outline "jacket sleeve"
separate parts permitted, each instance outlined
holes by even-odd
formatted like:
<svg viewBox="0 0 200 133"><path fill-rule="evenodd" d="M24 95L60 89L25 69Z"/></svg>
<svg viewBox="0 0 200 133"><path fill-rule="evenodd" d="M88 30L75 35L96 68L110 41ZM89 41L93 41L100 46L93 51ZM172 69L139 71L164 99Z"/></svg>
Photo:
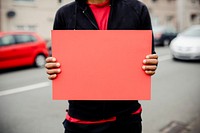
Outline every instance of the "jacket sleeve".
<svg viewBox="0 0 200 133"><path fill-rule="evenodd" d="M154 39L152 27L150 15L148 10L146 6L144 5L143 5L141 13L141 29L146 30L152 30L152 54L153 54L157 53L155 52L154 43Z"/></svg>

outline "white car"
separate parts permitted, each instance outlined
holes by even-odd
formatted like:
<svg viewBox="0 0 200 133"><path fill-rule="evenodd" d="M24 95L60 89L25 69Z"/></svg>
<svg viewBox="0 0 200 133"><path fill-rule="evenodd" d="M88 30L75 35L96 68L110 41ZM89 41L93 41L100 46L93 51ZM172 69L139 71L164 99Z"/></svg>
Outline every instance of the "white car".
<svg viewBox="0 0 200 133"><path fill-rule="evenodd" d="M183 32L181 33L171 42L170 47L171 52L174 59L191 60L200 60L200 25L196 25L189 28Z"/></svg>

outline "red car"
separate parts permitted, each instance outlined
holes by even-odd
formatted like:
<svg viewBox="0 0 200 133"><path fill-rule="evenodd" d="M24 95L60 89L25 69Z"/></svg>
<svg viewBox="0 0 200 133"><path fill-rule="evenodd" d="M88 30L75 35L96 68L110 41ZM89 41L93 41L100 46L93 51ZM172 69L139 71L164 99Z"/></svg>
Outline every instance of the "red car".
<svg viewBox="0 0 200 133"><path fill-rule="evenodd" d="M35 33L31 32L0 32L0 69L14 68L15 67L26 66L33 65L37 67L43 67L45 63L45 59L48 55L48 50L45 41Z"/></svg>

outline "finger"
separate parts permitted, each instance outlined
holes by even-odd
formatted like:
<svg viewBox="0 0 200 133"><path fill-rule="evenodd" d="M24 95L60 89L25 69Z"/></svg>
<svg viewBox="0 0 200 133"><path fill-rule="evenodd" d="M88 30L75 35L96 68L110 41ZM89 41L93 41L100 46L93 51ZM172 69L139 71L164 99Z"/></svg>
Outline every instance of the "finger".
<svg viewBox="0 0 200 133"><path fill-rule="evenodd" d="M158 68L157 67L156 65L148 65L146 66L142 66L142 69L146 71L147 70L154 71Z"/></svg>
<svg viewBox="0 0 200 133"><path fill-rule="evenodd" d="M156 54L149 54L151 55L147 55L146 58L147 59L158 59L158 55Z"/></svg>
<svg viewBox="0 0 200 133"><path fill-rule="evenodd" d="M61 71L61 69L47 69L46 72L47 74L51 75L55 74L59 74Z"/></svg>
<svg viewBox="0 0 200 133"><path fill-rule="evenodd" d="M57 76L57 74L52 74L54 75L49 75L48 78L50 80L54 80Z"/></svg>
<svg viewBox="0 0 200 133"><path fill-rule="evenodd" d="M46 59L46 63L56 62L56 58L54 57L47 57Z"/></svg>
<svg viewBox="0 0 200 133"><path fill-rule="evenodd" d="M58 68L60 67L60 63L46 63L45 66L45 68L49 69Z"/></svg>
<svg viewBox="0 0 200 133"><path fill-rule="evenodd" d="M155 71L146 71L144 72L148 75L154 75L155 73Z"/></svg>
<svg viewBox="0 0 200 133"><path fill-rule="evenodd" d="M143 63L147 65L157 65L158 64L158 60L156 59L147 59L143 60Z"/></svg>

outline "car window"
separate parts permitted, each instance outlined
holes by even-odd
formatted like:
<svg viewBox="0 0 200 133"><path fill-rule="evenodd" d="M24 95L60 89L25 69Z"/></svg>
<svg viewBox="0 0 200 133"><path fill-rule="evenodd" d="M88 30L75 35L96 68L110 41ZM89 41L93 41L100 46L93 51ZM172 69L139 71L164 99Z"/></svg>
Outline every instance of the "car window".
<svg viewBox="0 0 200 133"><path fill-rule="evenodd" d="M172 27L168 27L167 29L166 27L166 32L169 33L173 33L171 34L176 33L176 29Z"/></svg>
<svg viewBox="0 0 200 133"><path fill-rule="evenodd" d="M15 43L15 41L14 37L10 35L5 35L7 36L0 37L0 46L7 46Z"/></svg>
<svg viewBox="0 0 200 133"><path fill-rule="evenodd" d="M31 42L34 42L38 40L33 36L30 35L30 39L33 41Z"/></svg>
<svg viewBox="0 0 200 133"><path fill-rule="evenodd" d="M157 27L153 27L153 32L156 33L163 33L165 30L165 28L160 26L155 26Z"/></svg>
<svg viewBox="0 0 200 133"><path fill-rule="evenodd" d="M32 42L36 41L36 38L30 35L14 35L17 43L23 43Z"/></svg>
<svg viewBox="0 0 200 133"><path fill-rule="evenodd" d="M153 28L153 32L156 33L168 33L169 34L176 33L176 29L174 27L168 26L154 26Z"/></svg>

